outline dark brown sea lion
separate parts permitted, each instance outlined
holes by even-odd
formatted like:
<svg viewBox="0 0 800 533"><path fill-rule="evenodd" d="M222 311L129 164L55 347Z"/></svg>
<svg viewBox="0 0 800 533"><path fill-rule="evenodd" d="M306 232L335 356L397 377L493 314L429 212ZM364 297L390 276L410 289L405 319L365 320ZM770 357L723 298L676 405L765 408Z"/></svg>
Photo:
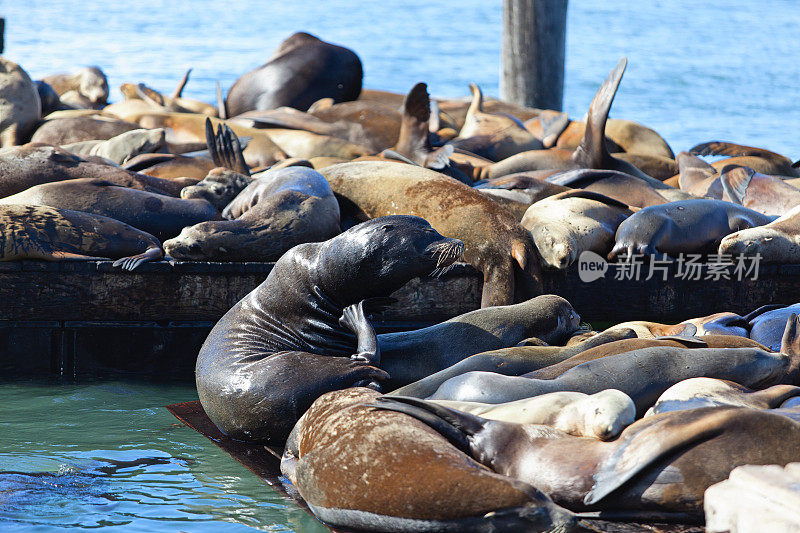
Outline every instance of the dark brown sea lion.
<svg viewBox="0 0 800 533"><path fill-rule="evenodd" d="M184 228L178 236L164 242L164 248L168 255L178 260L211 261L276 261L284 252L301 243L325 241L340 232L339 206L327 181L312 169L296 166L262 173L235 197L222 214L229 220L204 222Z"/></svg>
<svg viewBox="0 0 800 533"><path fill-rule="evenodd" d="M82 116L84 117L59 118L47 120L38 127L31 137L31 142L38 142L60 146L66 144L91 140L106 140L126 132L140 128L137 124L117 119L101 116Z"/></svg>
<svg viewBox="0 0 800 533"><path fill-rule="evenodd" d="M20 144L26 141L38 123L41 116L41 103L38 91L34 83L23 69L15 63L0 57L0 148Z"/></svg>
<svg viewBox="0 0 800 533"><path fill-rule="evenodd" d="M734 164L751 168L760 173L771 175L800 177L800 169L788 157L760 148L750 147L722 141L713 141L697 145L690 149L690 153L697 155L713 155L717 156L724 155L731 157L712 163L713 168L721 169L730 164Z"/></svg>
<svg viewBox="0 0 800 533"><path fill-rule="evenodd" d="M616 170L640 177L648 177L645 173L626 161L615 159L608 151L605 144L604 132L609 111L626 66L627 62L624 57L611 72L598 90L590 105L587 126L580 145L573 151L556 148L522 152L480 169L479 178L492 178L519 172L556 169L565 170L580 168L591 168Z"/></svg>
<svg viewBox="0 0 800 533"><path fill-rule="evenodd" d="M613 153L612 156L616 159L630 163L647 175L662 181L671 177L678 173L679 170L677 162L672 158L668 157L635 153L620 152L622 153Z"/></svg>
<svg viewBox="0 0 800 533"><path fill-rule="evenodd" d="M85 67L72 74L56 74L42 78L44 82L51 86L61 99L70 103L86 102L85 107L100 109L106 104L109 94L109 89L106 75L97 67ZM74 93L72 102L68 93Z"/></svg>
<svg viewBox="0 0 800 533"><path fill-rule="evenodd" d="M569 531L573 521L568 512L556 506L531 486L492 472L459 451L433 429L415 419L388 411L376 411L363 405L376 399L377 393L364 387L327 393L316 401L296 425L280 467L319 519L330 525L352 529L404 532L433 531L471 532L486 531Z"/></svg>
<svg viewBox="0 0 800 533"><path fill-rule="evenodd" d="M632 254L665 254L677 257L681 253L690 253L715 252L722 238L735 231L765 225L775 219L744 207L727 202L710 199L689 199L647 207L633 214L620 225L616 235L616 242L608 257L612 260L622 253Z"/></svg>
<svg viewBox="0 0 800 533"><path fill-rule="evenodd" d="M553 379L536 379L525 377L504 376L488 372L470 372L444 382L430 398L489 403L503 403L550 392L568 390L592 394L608 388L615 388L629 395L636 405L638 414L642 415L667 388L680 381L693 377L712 377L731 380L752 388L763 388L777 383L785 377L790 365L790 355L769 352L755 347L731 348L692 348L669 346L655 346L606 356L581 363Z"/></svg>
<svg viewBox="0 0 800 533"><path fill-rule="evenodd" d="M105 180L117 185L178 197L182 188L195 182L195 180L176 179L172 180L161 179L133 172L114 166L86 161L60 148L36 143L29 143L18 147L12 147L0 150L0 197L10 196L39 184L78 178L95 178Z"/></svg>
<svg viewBox="0 0 800 533"><path fill-rule="evenodd" d="M308 113L326 122L334 125L343 124L358 124L370 139L373 146L379 146L376 151L388 148L397 142L400 133L402 114L398 109L403 105L404 95L400 95L398 105L383 105L369 101L364 101L360 99L356 101L338 103L329 107L317 109L309 109ZM357 141L361 144L371 144L365 141Z"/></svg>
<svg viewBox="0 0 800 533"><path fill-rule="evenodd" d="M547 177L545 181L558 185L581 189L601 194L622 202L630 206L642 208L651 205L657 205L665 203L670 200L685 199L691 196L659 183L655 179L646 180L613 170L593 169L578 169L559 172Z"/></svg>
<svg viewBox="0 0 800 533"><path fill-rule="evenodd" d="M463 248L460 241L443 237L421 218L407 216L391 216L366 221L325 242L301 244L291 249L279 259L265 281L229 310L215 326L200 351L196 367L196 379L199 398L210 419L227 435L241 440L283 443L295 423L316 398L325 392L388 379L388 374L378 368L380 355L376 337L359 304L356 310L343 315L344 310L368 298L387 296L415 277L449 265L459 257Z"/></svg>
<svg viewBox="0 0 800 533"><path fill-rule="evenodd" d="M43 206L5 205L0 207L0 232L3 236L2 261L33 259L52 261L92 260L117 259L113 264L126 270L133 270L144 262L159 260L163 255L159 241L151 235L111 218L76 211L56 209Z"/></svg>
<svg viewBox="0 0 800 533"><path fill-rule="evenodd" d="M331 97L336 102L348 101L357 99L361 90L363 73L361 63L357 55L351 50L325 42L307 33L298 32L283 41L267 63L239 78L229 90L226 102L227 116L232 117L251 110L262 110L288 106L304 111L320 98Z"/></svg>
<svg viewBox="0 0 800 533"><path fill-rule="evenodd" d="M37 185L17 194L0 199L1 205L36 205L83 212L112 218L150 234L162 241L178 235L184 227L219 218L219 211L206 200L196 199L182 199L119 186L105 180L93 178L81 178Z"/></svg>
<svg viewBox="0 0 800 533"><path fill-rule="evenodd" d="M538 284L540 276L538 261L530 234L507 211L471 187L433 171L400 163L366 161L340 164L322 169L321 173L325 176L343 206L343 215L348 215L360 220L395 214L408 214L424 217L438 231L463 241L465 246L465 260L480 270L485 275L481 307L514 303L515 289L521 288L528 293L524 299L530 298L538 288L529 284ZM516 264L519 268L519 276L515 276Z"/></svg>
<svg viewBox="0 0 800 533"><path fill-rule="evenodd" d="M431 426L458 447L495 472L532 484L552 498L554 502L575 511L599 510L609 517L615 514L643 519L669 516L672 512L674 518L703 518L703 492L711 485L727 478L732 469L743 464L784 464L800 460L800 411L785 408L779 412L738 407L709 407L652 416L628 426L615 441L605 442L592 438L578 437L544 426L517 424L486 419L413 398L382 397L375 400L374 406L407 414Z"/></svg>

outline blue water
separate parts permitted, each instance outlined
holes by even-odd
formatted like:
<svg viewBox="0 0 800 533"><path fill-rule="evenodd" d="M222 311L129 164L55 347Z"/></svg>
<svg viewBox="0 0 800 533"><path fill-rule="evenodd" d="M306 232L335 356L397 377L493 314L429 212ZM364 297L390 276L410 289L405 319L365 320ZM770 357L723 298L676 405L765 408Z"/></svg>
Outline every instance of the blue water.
<svg viewBox="0 0 800 533"><path fill-rule="evenodd" d="M6 57L20 63L35 78L96 63L109 75L113 101L122 97L116 88L123 82L143 82L168 93L188 66L195 69L184 95L212 102L216 79L227 88L243 73L264 63L280 41L295 31L304 30L356 50L365 65L365 86L403 92L419 81L427 81L434 96L466 97L468 82L478 82L488 94L498 94L501 23L501 1L424 2L419 0L345 1L154 1L2 0L0 14L6 18ZM30 383L0 383L0 529L24 531L79 527L149 531L323 530L319 524L271 489L203 437L176 422L162 405L197 398L191 386L152 386L111 383L41 385ZM800 159L800 137L797 132L800 70L800 11L792 0L730 1L726 2L573 0L569 2L565 96L565 109L575 117L582 117L599 83L623 54L630 60L611 115L639 121L658 130L677 151L707 140L721 139L768 148Z"/></svg>
<svg viewBox="0 0 800 533"><path fill-rule="evenodd" d="M433 2L417 0L383 0L375 3L352 0L306 1L160 1L112 2L65 0L4 0L1 11L6 18L6 56L22 64L35 77L97 63L109 75L114 100L122 97L116 88L123 82L144 82L162 91L170 91L188 66L195 69L185 95L213 102L215 79L228 88L241 74L265 62L280 40L301 29L354 49L363 60L366 87L405 92L418 81L426 81L435 96L466 97L468 82L478 82L488 94L498 94L502 1L464 0L457 2ZM582 118L599 83L622 55L629 57L629 64L611 115L643 122L660 132L677 152L698 143L718 138L767 148L800 159L800 138L795 129L800 110L800 61L800 10L794 0L699 2L691 0L632 1L571 0L568 13L565 111Z"/></svg>

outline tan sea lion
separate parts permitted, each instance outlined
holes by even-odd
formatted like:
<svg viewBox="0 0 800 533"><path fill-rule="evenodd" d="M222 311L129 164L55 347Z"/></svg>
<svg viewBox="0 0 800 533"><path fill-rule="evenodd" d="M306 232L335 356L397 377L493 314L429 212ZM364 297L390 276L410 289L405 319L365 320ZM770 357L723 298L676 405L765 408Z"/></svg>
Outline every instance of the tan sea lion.
<svg viewBox="0 0 800 533"><path fill-rule="evenodd" d="M658 205L674 200L691 198L693 196L671 188L652 178L645 180L618 171L599 169L574 169L576 170L560 171L545 178L547 182L598 193L622 202L630 206L642 208L651 205Z"/></svg>
<svg viewBox="0 0 800 533"><path fill-rule="evenodd" d="M769 263L800 263L800 205L779 218L767 224L734 232L728 235L721 240L718 251L724 254L752 256L759 254L762 261Z"/></svg>
<svg viewBox="0 0 800 533"><path fill-rule="evenodd" d="M4 237L1 261L32 259L52 261L94 260L116 259L112 265L128 270L133 270L145 262L158 260L164 256L159 241L151 235L111 218L76 211L57 209L44 206L6 205L0 207L0 229Z"/></svg>
<svg viewBox="0 0 800 533"><path fill-rule="evenodd" d="M109 95L109 89L106 75L97 67L85 67L72 74L57 74L45 77L43 81L52 87L62 100L74 104L82 104L81 107L88 107L98 109L102 108L106 103ZM68 93L73 93L71 99Z"/></svg>
<svg viewBox="0 0 800 533"><path fill-rule="evenodd" d="M614 389L608 389L591 395L575 392L556 392L500 404L491 404L442 400L430 400L430 401L451 409L468 413L490 420L497 420L523 424L539 424L551 427L572 435L608 440L615 438L623 429L635 421L636 410L632 400L625 394Z"/></svg>
<svg viewBox="0 0 800 533"><path fill-rule="evenodd" d="M126 132L138 129L138 126L134 123L97 115L77 117L50 119L41 124L32 135L31 142L39 142L58 146L82 141L101 140L107 140Z"/></svg>
<svg viewBox="0 0 800 533"><path fill-rule="evenodd" d="M667 412L705 407L724 406L737 406L758 409L772 409L780 407L785 401L791 398L800 396L800 387L789 385L776 385L762 390L756 391L730 381L700 377L684 380L674 385L663 393L645 415L647 417Z"/></svg>
<svg viewBox="0 0 800 533"><path fill-rule="evenodd" d="M729 166L722 169L719 177L723 191L722 199L736 203L764 214L781 216L786 214L796 207L800 205L800 190L788 184L776 177L758 173L752 169L738 166L734 167Z"/></svg>
<svg viewBox="0 0 800 533"><path fill-rule="evenodd" d="M428 220L438 232L461 239L465 246L464 259L483 272L484 280L481 307L514 303L515 289L524 288L529 294L537 289L526 284L539 284L540 278L538 261L530 234L503 208L470 187L433 171L400 163L364 161L337 165L323 169L321 173L325 176L344 208L345 213L361 220L394 214L415 214ZM520 281L515 280L515 264L520 268Z"/></svg>
<svg viewBox="0 0 800 533"><path fill-rule="evenodd" d="M217 167L210 158L169 154L141 154L130 159L122 167L135 172L163 179L190 178L200 181L213 169Z"/></svg>
<svg viewBox="0 0 800 533"><path fill-rule="evenodd" d="M556 269L564 270L574 263L582 252L591 251L605 255L611 248L617 228L632 213L628 205L594 192L576 190L561 193L536 202L529 207L521 221L521 225L530 231L538 252L545 266Z"/></svg>
<svg viewBox="0 0 800 533"><path fill-rule="evenodd" d="M460 452L426 424L397 413L373 410L363 404L375 400L377 393L363 387L325 394L317 400L295 426L281 464L281 470L298 490L316 516L327 524L360 530L477 532L482 531L570 531L573 521L568 512L554 505L533 487L494 473Z"/></svg>
<svg viewBox="0 0 800 533"><path fill-rule="evenodd" d="M35 128L41 115L41 103L38 91L35 84L24 70L20 66L13 62L0 57L0 148L21 144L26 141Z"/></svg>
<svg viewBox="0 0 800 533"><path fill-rule="evenodd" d="M488 420L421 400L410 398L382 397L373 402L373 406L406 414L429 425L455 445L494 471L540 488L557 503L575 511L600 510L605 517L622 516L644 520L672 515L673 519L703 518L703 493L711 485L727 478L732 469L743 464L786 464L800 459L800 447L786 444L800 442L800 412L784 408L779 412L738 407L714 407L652 416L628 426L616 440L608 442L570 435L549 427Z"/></svg>

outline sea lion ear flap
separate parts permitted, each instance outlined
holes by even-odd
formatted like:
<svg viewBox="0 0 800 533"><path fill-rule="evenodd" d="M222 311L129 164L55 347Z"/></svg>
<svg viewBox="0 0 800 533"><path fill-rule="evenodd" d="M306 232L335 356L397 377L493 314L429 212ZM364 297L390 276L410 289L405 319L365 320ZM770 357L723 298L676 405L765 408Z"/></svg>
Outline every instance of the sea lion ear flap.
<svg viewBox="0 0 800 533"><path fill-rule="evenodd" d="M329 97L325 97L320 99L316 101L311 105L307 111L308 113L313 114L313 113L331 108L335 102L333 98Z"/></svg>
<svg viewBox="0 0 800 533"><path fill-rule="evenodd" d="M782 339L780 352L787 355L800 356L800 321L797 314L793 313L787 321Z"/></svg>
<svg viewBox="0 0 800 533"><path fill-rule="evenodd" d="M755 173L753 169L736 165L727 165L722 169L720 179L722 187L730 202L743 205L744 198L749 184Z"/></svg>

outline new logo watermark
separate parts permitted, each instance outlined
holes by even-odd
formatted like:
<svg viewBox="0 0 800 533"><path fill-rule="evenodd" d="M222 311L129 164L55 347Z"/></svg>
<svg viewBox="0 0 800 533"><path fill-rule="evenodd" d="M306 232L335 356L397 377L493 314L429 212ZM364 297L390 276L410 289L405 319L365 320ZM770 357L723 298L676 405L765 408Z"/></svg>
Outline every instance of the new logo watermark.
<svg viewBox="0 0 800 533"><path fill-rule="evenodd" d="M635 281L648 280L658 277L666 281L674 264L674 278L684 280L709 280L714 281L735 279L739 281L746 279L757 280L761 258L760 254L751 256L724 254L708 254L704 263L702 254L679 254L675 260L662 258L654 255L638 254L627 256L619 256L617 262L611 263L597 253L590 251L583 251L578 258L578 271L580 280L587 284L605 276L609 270L613 270L615 280L630 280Z"/></svg>

